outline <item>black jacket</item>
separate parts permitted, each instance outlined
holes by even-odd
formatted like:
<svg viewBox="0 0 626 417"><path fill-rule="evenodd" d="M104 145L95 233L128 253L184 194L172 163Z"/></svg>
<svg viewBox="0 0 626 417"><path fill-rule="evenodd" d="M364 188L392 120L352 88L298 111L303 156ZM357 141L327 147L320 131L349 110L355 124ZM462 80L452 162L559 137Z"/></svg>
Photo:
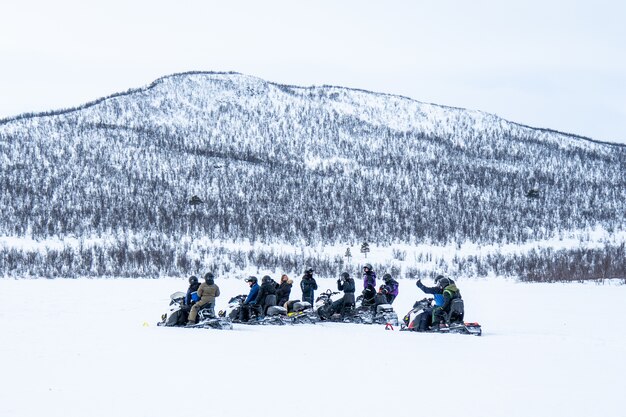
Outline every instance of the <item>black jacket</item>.
<svg viewBox="0 0 626 417"><path fill-rule="evenodd" d="M317 283L311 274L305 274L302 279L300 285L304 296L309 295L313 295L313 291L318 289Z"/></svg>
<svg viewBox="0 0 626 417"><path fill-rule="evenodd" d="M293 282L293 281L289 280L281 283L278 287L276 291L277 299L277 305L281 306L289 300L289 298Z"/></svg>
<svg viewBox="0 0 626 417"><path fill-rule="evenodd" d="M256 300L256 305L265 305L266 297L269 295L276 295L276 283L273 281L269 281L261 284Z"/></svg>
<svg viewBox="0 0 626 417"><path fill-rule="evenodd" d="M343 291L346 293L354 293L355 291L355 283L354 279L350 278L348 278L344 281L338 280L337 282L339 291Z"/></svg>

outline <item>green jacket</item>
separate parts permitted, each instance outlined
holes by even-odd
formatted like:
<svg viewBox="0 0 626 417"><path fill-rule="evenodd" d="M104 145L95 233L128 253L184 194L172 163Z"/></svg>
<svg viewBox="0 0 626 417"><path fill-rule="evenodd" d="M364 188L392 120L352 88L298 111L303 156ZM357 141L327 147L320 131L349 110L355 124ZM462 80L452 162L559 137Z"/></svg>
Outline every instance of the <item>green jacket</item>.
<svg viewBox="0 0 626 417"><path fill-rule="evenodd" d="M446 311L449 311L450 307L450 304L453 299L458 299L462 298L460 291L454 283L444 288L443 293L444 298L444 302L441 308Z"/></svg>

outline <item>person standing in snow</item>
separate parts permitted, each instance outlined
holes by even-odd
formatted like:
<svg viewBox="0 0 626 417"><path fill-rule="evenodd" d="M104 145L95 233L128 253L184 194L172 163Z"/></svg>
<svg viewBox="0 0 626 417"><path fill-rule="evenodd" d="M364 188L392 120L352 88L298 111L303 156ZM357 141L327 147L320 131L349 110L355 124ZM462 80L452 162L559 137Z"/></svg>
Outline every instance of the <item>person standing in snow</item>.
<svg viewBox="0 0 626 417"><path fill-rule="evenodd" d="M369 286L371 286L374 290L375 292L376 284L376 276L375 272L374 272L371 264L367 263L366 263L363 268L364 273L363 274L363 279L364 289L365 289Z"/></svg>
<svg viewBox="0 0 626 417"><path fill-rule="evenodd" d="M215 316L214 311L215 301L216 297L219 297L220 293L219 287L214 282L214 275L209 271L205 276L205 282L200 285L198 289L197 294L200 299L192 307L188 319L188 325L195 324L198 311L203 307L208 305L211 310L212 315Z"/></svg>
<svg viewBox="0 0 626 417"><path fill-rule="evenodd" d="M302 291L302 295L303 301L309 302L312 306L314 302L314 291L318 289L317 283L313 277L314 268L307 268L301 280L300 285Z"/></svg>

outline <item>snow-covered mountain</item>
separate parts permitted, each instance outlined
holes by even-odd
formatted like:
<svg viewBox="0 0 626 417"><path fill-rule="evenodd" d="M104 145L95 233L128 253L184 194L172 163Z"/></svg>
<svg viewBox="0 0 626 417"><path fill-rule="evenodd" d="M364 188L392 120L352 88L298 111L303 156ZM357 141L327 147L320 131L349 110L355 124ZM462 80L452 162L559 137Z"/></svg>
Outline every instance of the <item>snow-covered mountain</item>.
<svg viewBox="0 0 626 417"><path fill-rule="evenodd" d="M107 97L74 109L17 117L0 122L1 197L0 235L41 239L93 239L99 236L116 236L134 249L150 252L173 246L190 236L214 240L278 242L293 245L340 244L364 241L377 244L497 244L547 240L573 232L600 229L612 234L626 230L626 147L553 131L528 127L482 112L422 103L408 98L330 86L307 88L281 85L234 73L188 73L163 77L147 87ZM157 261L156 272L164 265L177 265L175 258ZM189 206L189 197L196 195L205 203ZM11 270L5 258L3 271Z"/></svg>

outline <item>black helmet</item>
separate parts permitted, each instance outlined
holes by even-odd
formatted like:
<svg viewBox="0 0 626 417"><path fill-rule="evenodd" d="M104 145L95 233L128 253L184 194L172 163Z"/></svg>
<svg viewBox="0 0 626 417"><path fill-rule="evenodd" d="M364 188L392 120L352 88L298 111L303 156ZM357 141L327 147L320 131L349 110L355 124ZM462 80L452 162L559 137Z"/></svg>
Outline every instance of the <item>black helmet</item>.
<svg viewBox="0 0 626 417"><path fill-rule="evenodd" d="M248 283L252 282L253 283L257 283L258 281L257 277L253 276L249 276L249 277L244 280L244 281Z"/></svg>
<svg viewBox="0 0 626 417"><path fill-rule="evenodd" d="M392 278L392 276L391 275L387 273L388 274L384 274L383 279L386 282L390 281Z"/></svg>
<svg viewBox="0 0 626 417"><path fill-rule="evenodd" d="M192 276L190 277L189 277L188 281L190 285L195 284L199 283L198 282L198 278L196 276Z"/></svg>
<svg viewBox="0 0 626 417"><path fill-rule="evenodd" d="M343 272L340 277L341 277L342 280L347 280L349 278L349 274L347 272Z"/></svg>
<svg viewBox="0 0 626 417"><path fill-rule="evenodd" d="M207 280L211 279L212 281L214 278L214 274L211 272L209 272L205 274L204 279Z"/></svg>
<svg viewBox="0 0 626 417"><path fill-rule="evenodd" d="M444 278L446 277L439 279L437 285L441 288L445 288L453 283L452 282L449 278Z"/></svg>
<svg viewBox="0 0 626 417"><path fill-rule="evenodd" d="M438 284L440 280L444 278L444 276L442 275L437 275L434 281L436 285L437 284Z"/></svg>
<svg viewBox="0 0 626 417"><path fill-rule="evenodd" d="M268 275L264 275L262 279L262 283L266 283L272 281L272 278Z"/></svg>
<svg viewBox="0 0 626 417"><path fill-rule="evenodd" d="M312 274L314 271L314 269L309 267L305 269L305 273Z"/></svg>
<svg viewBox="0 0 626 417"><path fill-rule="evenodd" d="M370 271L374 270L373 269L371 264L367 263L363 266L363 268L367 268Z"/></svg>

